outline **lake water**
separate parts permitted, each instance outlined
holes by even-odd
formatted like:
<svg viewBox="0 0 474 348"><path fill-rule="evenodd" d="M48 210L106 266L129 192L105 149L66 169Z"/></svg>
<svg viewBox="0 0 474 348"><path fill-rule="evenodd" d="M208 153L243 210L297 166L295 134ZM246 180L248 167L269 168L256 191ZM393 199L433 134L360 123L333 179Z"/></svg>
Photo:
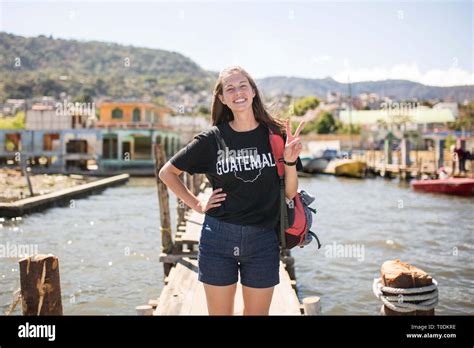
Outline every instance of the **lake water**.
<svg viewBox="0 0 474 348"><path fill-rule="evenodd" d="M300 187L316 195L316 230L323 245L319 252L314 245L292 251L296 263L296 273L300 298L313 295L321 296L323 315L378 315L381 305L372 293L372 282L384 261L397 258L424 269L439 282L440 302L437 308L437 314L474 314L473 231L473 199L448 196L414 193L407 184L381 179L354 180L327 176L300 179ZM159 214L155 181L151 178L132 178L127 185L106 190L101 194L74 201L69 207L55 208L18 219L0 222L0 245L30 245L36 247L38 253L51 253L59 257L64 314L114 314L135 315L135 306L147 303L149 299L158 297L163 286L163 268L158 259L160 251ZM13 292L19 288L18 258L1 258L0 263L0 307L3 313L11 302ZM173 228L176 220L176 198L171 196L170 204ZM342 254L337 251L344 247L347 252ZM21 309L17 308L14 314L21 314Z"/></svg>

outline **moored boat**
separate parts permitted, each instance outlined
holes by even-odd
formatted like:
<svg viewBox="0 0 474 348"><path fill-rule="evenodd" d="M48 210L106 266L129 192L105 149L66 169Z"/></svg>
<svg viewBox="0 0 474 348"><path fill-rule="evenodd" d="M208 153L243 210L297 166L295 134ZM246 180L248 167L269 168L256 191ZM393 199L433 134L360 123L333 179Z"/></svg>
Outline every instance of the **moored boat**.
<svg viewBox="0 0 474 348"><path fill-rule="evenodd" d="M324 171L324 173L331 174L338 176L344 176L351 177L360 178L364 177L366 169L366 162L350 159L335 159L330 161L328 165Z"/></svg>
<svg viewBox="0 0 474 348"><path fill-rule="evenodd" d="M306 156L305 161L302 160L305 172L310 173L323 173L326 168L331 160L338 158L341 154L337 150L331 149L327 149L321 152L319 156Z"/></svg>
<svg viewBox="0 0 474 348"><path fill-rule="evenodd" d="M304 165L304 171L308 173L323 173L330 161L330 159L329 159L321 157L317 158L314 158L310 160L306 163Z"/></svg>
<svg viewBox="0 0 474 348"><path fill-rule="evenodd" d="M455 195L464 196L474 196L474 179L466 178L450 178L448 179L422 180L416 180L411 182L412 188L416 191L421 191L423 192L438 193Z"/></svg>

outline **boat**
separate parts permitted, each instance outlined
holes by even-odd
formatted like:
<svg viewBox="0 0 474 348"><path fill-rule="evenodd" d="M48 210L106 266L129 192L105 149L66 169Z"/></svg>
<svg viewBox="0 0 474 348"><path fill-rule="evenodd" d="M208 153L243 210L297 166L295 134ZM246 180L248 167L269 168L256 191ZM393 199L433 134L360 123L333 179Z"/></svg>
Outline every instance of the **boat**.
<svg viewBox="0 0 474 348"><path fill-rule="evenodd" d="M308 173L318 173L360 178L365 175L366 167L366 162L355 160L349 158L349 153L331 149L326 149L321 156L312 158L304 163L304 171Z"/></svg>
<svg viewBox="0 0 474 348"><path fill-rule="evenodd" d="M420 180L416 180L411 182L411 186L415 191L447 194L463 196L474 196L474 179L466 178L450 178L448 179Z"/></svg>
<svg viewBox="0 0 474 348"><path fill-rule="evenodd" d="M303 169L307 166L310 161L314 159L314 157L310 154L302 154L298 157L300 157L301 162L303 166Z"/></svg>
<svg viewBox="0 0 474 348"><path fill-rule="evenodd" d="M338 176L344 176L357 178L361 178L365 176L366 168L366 163L362 161L350 159L335 159L331 160L323 172L327 174L332 174Z"/></svg>
<svg viewBox="0 0 474 348"><path fill-rule="evenodd" d="M329 159L321 157L317 158L314 158L309 161L305 164L303 168L305 172L310 173L323 173L330 161L330 159Z"/></svg>
<svg viewBox="0 0 474 348"><path fill-rule="evenodd" d="M306 159L303 163L303 168L305 172L310 173L323 173L330 161L338 157L339 155L338 150L326 149L318 156L313 156L312 158Z"/></svg>

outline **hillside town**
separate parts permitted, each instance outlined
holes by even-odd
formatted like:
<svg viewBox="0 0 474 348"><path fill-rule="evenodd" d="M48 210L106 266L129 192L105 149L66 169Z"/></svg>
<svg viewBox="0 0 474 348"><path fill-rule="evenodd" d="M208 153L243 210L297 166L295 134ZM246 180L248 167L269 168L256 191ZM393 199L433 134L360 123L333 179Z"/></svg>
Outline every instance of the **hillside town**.
<svg viewBox="0 0 474 348"><path fill-rule="evenodd" d="M16 159L18 153L22 153L22 160L27 162L35 173L91 173L103 175L127 171L139 175L151 175L153 170L153 146L160 143L164 144L166 155L171 156L191 140L193 136L210 126L210 114L201 112L209 112L210 105L201 104L196 112L195 98L191 96L184 98L185 102L173 108L139 100L120 100L102 97L85 102L73 102L71 97L63 95L64 100L47 97L28 99L7 99L1 106L0 124L10 125L0 130L0 166L13 167L19 164ZM403 138L410 138L413 147L420 151L434 148L436 141L441 141L449 151L458 138L463 150L473 152L473 131L464 127L453 129L453 125L472 120L472 110L468 109L468 101L460 105L454 102L432 100L426 101L399 101L373 93L366 92L354 97L328 91L324 98L312 96L301 98L286 96L269 98L267 105L270 111L280 117L291 116L296 123L300 118L306 121L305 133L307 156L316 155L312 149L317 141L330 140L337 151L383 150L385 140L389 138L395 150ZM459 107L471 112L460 115ZM324 146L315 146L320 150L325 150Z"/></svg>

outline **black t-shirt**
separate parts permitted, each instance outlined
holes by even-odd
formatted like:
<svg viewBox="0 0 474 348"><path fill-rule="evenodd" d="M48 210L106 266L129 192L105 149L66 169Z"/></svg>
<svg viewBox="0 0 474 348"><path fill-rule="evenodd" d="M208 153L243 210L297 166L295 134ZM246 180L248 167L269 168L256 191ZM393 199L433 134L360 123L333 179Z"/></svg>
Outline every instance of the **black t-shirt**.
<svg viewBox="0 0 474 348"><path fill-rule="evenodd" d="M273 228L277 225L279 218L279 200L280 196L279 183L275 160L271 150L268 128L263 124L250 131L238 132L232 129L226 121L218 127L227 149L221 150L222 146L218 146L214 128L202 132L194 137L193 141L183 148L169 160L176 167L191 174L202 173L206 175L213 189L222 188L222 192L227 193L226 199L222 201L220 207L209 209L206 214L229 223L269 228ZM298 157L297 170L302 170L302 164Z"/></svg>

